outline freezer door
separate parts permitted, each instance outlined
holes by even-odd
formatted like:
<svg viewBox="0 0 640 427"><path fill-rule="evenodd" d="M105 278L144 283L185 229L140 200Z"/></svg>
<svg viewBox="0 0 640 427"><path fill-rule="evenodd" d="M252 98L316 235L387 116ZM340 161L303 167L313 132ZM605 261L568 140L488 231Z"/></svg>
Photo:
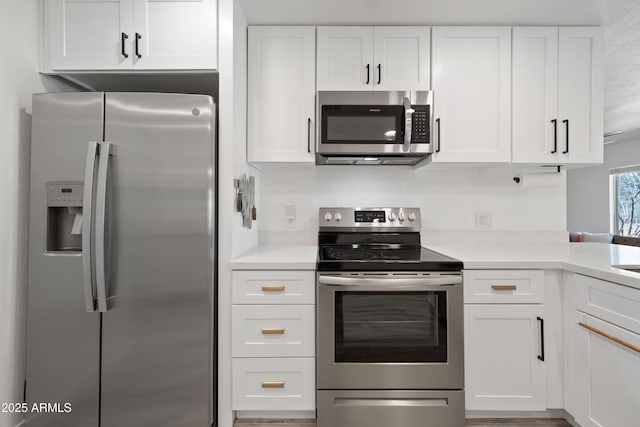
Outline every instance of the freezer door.
<svg viewBox="0 0 640 427"><path fill-rule="evenodd" d="M211 423L213 330L212 325L213 271L213 189L214 107L211 97L198 95L106 93L105 140L112 144L109 163L105 241L105 260L96 259L96 264L105 261L107 311L103 314L101 427L154 426L209 427Z"/></svg>
<svg viewBox="0 0 640 427"><path fill-rule="evenodd" d="M72 236L69 229L60 229L48 237L48 232L57 226L55 221L76 216L65 207L52 207L49 216L47 183L73 183L54 188L77 191L85 178L85 167L89 142L101 141L103 132L103 93L34 94L32 128L29 252L26 375L26 398L31 410L33 403L71 403L71 412L29 412L26 423L30 427L98 427L100 316L98 312L87 312L83 282L82 257L79 246L71 247L62 241L67 238L77 245L81 240L77 228ZM89 219L84 217L82 232L86 232ZM66 225L62 220L58 226Z"/></svg>

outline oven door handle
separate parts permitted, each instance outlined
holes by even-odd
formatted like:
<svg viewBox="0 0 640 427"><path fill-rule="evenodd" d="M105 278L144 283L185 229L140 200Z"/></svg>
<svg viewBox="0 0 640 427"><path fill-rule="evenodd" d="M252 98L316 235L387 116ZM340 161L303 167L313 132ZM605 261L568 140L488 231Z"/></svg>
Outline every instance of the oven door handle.
<svg viewBox="0 0 640 427"><path fill-rule="evenodd" d="M385 287L412 286L449 286L462 284L462 276L457 276L430 278L360 278L320 275L317 283L332 286L362 286Z"/></svg>

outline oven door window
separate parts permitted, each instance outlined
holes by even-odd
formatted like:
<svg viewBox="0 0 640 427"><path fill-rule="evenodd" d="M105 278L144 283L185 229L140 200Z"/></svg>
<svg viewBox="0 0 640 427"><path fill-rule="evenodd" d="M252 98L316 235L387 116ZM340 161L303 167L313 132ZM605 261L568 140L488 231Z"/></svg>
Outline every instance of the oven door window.
<svg viewBox="0 0 640 427"><path fill-rule="evenodd" d="M343 144L347 143L356 144L385 144L389 143L396 144L403 141L404 133L403 125L404 109L400 106L358 106L344 105L342 106L323 106L322 115L322 143L334 144Z"/></svg>
<svg viewBox="0 0 640 427"><path fill-rule="evenodd" d="M335 363L428 363L447 362L447 301L446 290L435 292L335 292Z"/></svg>

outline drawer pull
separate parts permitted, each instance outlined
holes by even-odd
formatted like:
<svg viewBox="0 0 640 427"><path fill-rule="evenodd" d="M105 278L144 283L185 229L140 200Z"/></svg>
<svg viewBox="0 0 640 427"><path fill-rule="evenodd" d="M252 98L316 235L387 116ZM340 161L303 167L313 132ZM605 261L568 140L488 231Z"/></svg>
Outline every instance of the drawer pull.
<svg viewBox="0 0 640 427"><path fill-rule="evenodd" d="M284 334L285 332L285 328L262 328L261 332L265 335L271 335Z"/></svg>
<svg viewBox="0 0 640 427"><path fill-rule="evenodd" d="M265 381L263 382L262 383L262 388L284 388L285 384L285 382L283 381Z"/></svg>
<svg viewBox="0 0 640 427"><path fill-rule="evenodd" d="M261 288L263 292L281 292L285 290L285 286L283 285L263 285Z"/></svg>
<svg viewBox="0 0 640 427"><path fill-rule="evenodd" d="M493 285L490 287L494 290L499 291L514 291L518 288L517 287L516 285Z"/></svg>
<svg viewBox="0 0 640 427"><path fill-rule="evenodd" d="M614 336L607 333L591 326L583 322L578 322L578 325L592 332L610 340L616 343L632 350L636 352L640 353L640 346L634 345Z"/></svg>

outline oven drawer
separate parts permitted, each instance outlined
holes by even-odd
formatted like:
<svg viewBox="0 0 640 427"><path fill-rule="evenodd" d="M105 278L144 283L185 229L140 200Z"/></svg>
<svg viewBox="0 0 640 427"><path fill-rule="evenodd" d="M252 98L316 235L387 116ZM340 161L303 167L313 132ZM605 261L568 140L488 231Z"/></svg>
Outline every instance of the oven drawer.
<svg viewBox="0 0 640 427"><path fill-rule="evenodd" d="M464 303L507 303L511 304L526 303L544 303L544 270L463 270L464 282Z"/></svg>
<svg viewBox="0 0 640 427"><path fill-rule="evenodd" d="M233 305L232 310L232 357L315 357L315 332L314 321L315 307L311 305Z"/></svg>
<svg viewBox="0 0 640 427"><path fill-rule="evenodd" d="M315 410L315 369L314 358L279 358L269 359L255 358L239 359L235 358L232 363L233 390L232 410L284 410L288 411L297 410Z"/></svg>
<svg viewBox="0 0 640 427"><path fill-rule="evenodd" d="M317 390L317 427L388 427L392 426L413 427L437 426L458 427L465 427L464 391L359 391Z"/></svg>
<svg viewBox="0 0 640 427"><path fill-rule="evenodd" d="M232 271L232 304L314 304L315 298L315 271L244 271Z"/></svg>

